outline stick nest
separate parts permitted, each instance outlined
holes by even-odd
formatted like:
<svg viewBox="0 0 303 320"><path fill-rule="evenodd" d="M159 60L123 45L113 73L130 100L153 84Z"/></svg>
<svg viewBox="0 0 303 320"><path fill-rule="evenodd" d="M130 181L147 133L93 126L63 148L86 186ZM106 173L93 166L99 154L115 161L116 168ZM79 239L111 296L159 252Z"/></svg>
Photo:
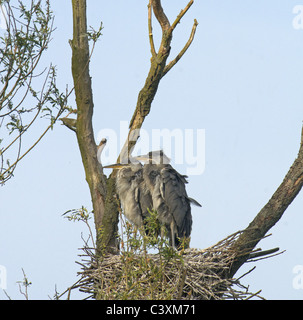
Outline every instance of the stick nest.
<svg viewBox="0 0 303 320"><path fill-rule="evenodd" d="M187 249L167 259L159 254L131 254L109 255L97 259L89 247L83 248L82 263L77 262L82 266L80 284L80 291L88 293L90 297L101 299L173 299L199 299L206 300L213 299L217 300L226 299L248 299L256 296L260 298L259 293L252 293L236 279L229 279L225 277L235 256L231 248L241 232L237 232L206 249L201 250L195 249Z"/></svg>

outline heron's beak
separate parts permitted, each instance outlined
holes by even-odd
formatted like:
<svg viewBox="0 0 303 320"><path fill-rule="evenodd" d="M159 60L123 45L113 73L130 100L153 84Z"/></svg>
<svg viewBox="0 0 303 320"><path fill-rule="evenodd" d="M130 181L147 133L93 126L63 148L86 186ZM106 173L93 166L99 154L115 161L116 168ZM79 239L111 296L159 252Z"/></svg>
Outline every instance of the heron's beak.
<svg viewBox="0 0 303 320"><path fill-rule="evenodd" d="M128 164L127 164L115 163L117 164L106 165L108 166L103 166L103 168L107 168L118 169L122 168L126 166L128 166Z"/></svg>

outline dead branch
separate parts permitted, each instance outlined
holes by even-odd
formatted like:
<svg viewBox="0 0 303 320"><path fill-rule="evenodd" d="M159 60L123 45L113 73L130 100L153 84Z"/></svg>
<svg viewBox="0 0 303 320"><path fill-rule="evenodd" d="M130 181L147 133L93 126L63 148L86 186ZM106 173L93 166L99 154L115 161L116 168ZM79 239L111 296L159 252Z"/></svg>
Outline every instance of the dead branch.
<svg viewBox="0 0 303 320"><path fill-rule="evenodd" d="M228 276L233 276L236 272L249 257L253 249L257 244L265 235L279 220L300 191L303 185L303 129L302 127L301 136L301 140L298 155L290 168L283 181L266 205L261 210L254 219L244 231L239 238L234 244L234 249L238 258L233 262Z"/></svg>
<svg viewBox="0 0 303 320"><path fill-rule="evenodd" d="M180 13L177 17L173 23L171 27L171 30L174 30L176 27L178 23L179 25L181 18L182 20L182 18L186 13L192 5L194 2L194 0L191 0L183 10L182 9Z"/></svg>
<svg viewBox="0 0 303 320"><path fill-rule="evenodd" d="M168 19L163 10L160 0L151 0L151 2L154 14L158 21L161 26L163 32L169 30L170 27L170 23Z"/></svg>
<svg viewBox="0 0 303 320"><path fill-rule="evenodd" d="M262 257L268 255L270 255L277 252L278 250L279 252L279 248L277 247L278 248L268 249L270 250L261 251L261 249L256 252L250 254L248 258L249 260L254 259L258 257Z"/></svg>
<svg viewBox="0 0 303 320"><path fill-rule="evenodd" d="M98 146L97 147L97 158L100 164L101 164L101 155L107 143L107 139L105 138L101 139L101 140Z"/></svg>
<svg viewBox="0 0 303 320"><path fill-rule="evenodd" d="M69 118L65 117L63 118L58 119L61 120L63 124L64 125L71 130L75 132L76 132L76 120L74 119Z"/></svg>
<svg viewBox="0 0 303 320"><path fill-rule="evenodd" d="M152 0L150 0L148 6L148 22L149 36L151 51L153 59L154 58L156 57L157 53L155 49L154 41L153 37L152 22L152 3L151 5Z"/></svg>
<svg viewBox="0 0 303 320"><path fill-rule="evenodd" d="M169 63L164 69L162 76L163 78L174 66L183 56L191 44L194 38L197 26L198 26L198 23L196 19L195 19L189 39L182 50L180 52L176 57L176 58Z"/></svg>
<svg viewBox="0 0 303 320"><path fill-rule="evenodd" d="M181 12L175 20L172 27L164 11L160 0L150 0L148 7L148 19L149 39L152 56L150 69L144 86L139 94L136 107L130 123L128 136L119 156L118 160L129 157L129 156L137 141L140 134L140 129L146 117L149 113L151 108L151 104L156 94L158 87L160 81L167 72L171 70L174 65L180 60L192 42L195 34L196 28L198 24L196 20L193 27L190 38L182 50L172 62L166 65L167 59L170 53L171 44L173 31L182 18L194 2L195 1L191 0L185 8ZM162 37L160 46L158 52L156 52L153 38L152 25L152 10L162 30Z"/></svg>

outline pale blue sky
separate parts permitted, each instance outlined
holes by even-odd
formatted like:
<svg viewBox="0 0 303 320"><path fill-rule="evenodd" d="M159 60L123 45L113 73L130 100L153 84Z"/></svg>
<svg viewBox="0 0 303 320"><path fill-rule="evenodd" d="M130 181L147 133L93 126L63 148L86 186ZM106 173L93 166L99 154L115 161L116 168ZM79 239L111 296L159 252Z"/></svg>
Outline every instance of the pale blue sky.
<svg viewBox="0 0 303 320"><path fill-rule="evenodd" d="M281 0L254 1L232 0L197 0L175 31L171 54L172 59L183 46L190 33L194 18L199 22L194 42L186 54L162 81L150 113L143 126L149 133L153 129L206 129L206 166L203 174L189 177L188 194L203 204L202 208L193 208L192 247L205 248L247 225L265 204L282 181L298 152L303 115L303 30L294 30L292 8L301 1ZM30 299L46 299L54 293L55 283L59 293L76 281L78 248L82 246L81 233L87 234L86 226L69 222L60 215L69 209L84 206L91 208L91 202L74 133L59 124L17 168L14 178L0 189L0 264L7 268L7 291L13 299L21 298L16 281L22 280L22 267L33 284L29 290ZM118 131L121 121L128 121L133 113L138 93L142 87L149 67L150 56L147 26L147 0L117 1L88 0L88 23L96 28L102 19L104 27L103 35L96 48L90 68L93 83L95 108L94 117L95 137L104 127ZM274 234L259 244L264 250L279 246L285 253L280 256L246 265L239 272L239 276L256 265L257 269L242 280L253 292L262 289L262 295L269 299L303 299L303 289L294 289L292 283L295 276L292 271L295 266L303 264L301 245L303 241L303 195L299 194L277 225L270 231ZM47 65L51 61L58 66L58 83L64 91L66 83L72 88L70 68L71 50L67 40L72 38L71 1L51 1L56 16L53 40L44 61ZM183 0L161 0L171 22L188 2ZM181 173L187 171L185 164L176 166ZM154 21L154 33L160 30ZM74 292L72 297L78 298L82 296ZM75 106L72 96L69 103ZM0 291L0 299L5 295Z"/></svg>

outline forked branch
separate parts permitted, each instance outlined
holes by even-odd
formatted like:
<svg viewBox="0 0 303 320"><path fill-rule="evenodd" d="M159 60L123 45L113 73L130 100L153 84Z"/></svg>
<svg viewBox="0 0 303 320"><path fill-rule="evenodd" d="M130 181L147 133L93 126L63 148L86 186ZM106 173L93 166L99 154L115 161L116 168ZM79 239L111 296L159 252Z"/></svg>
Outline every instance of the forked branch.
<svg viewBox="0 0 303 320"><path fill-rule="evenodd" d="M160 81L167 72L171 70L174 65L180 60L193 41L198 23L195 19L190 37L184 47L177 56L177 57L168 64L166 63L170 52L170 47L172 39L172 35L175 28L185 14L194 2L194 0L191 0L171 25L162 7L160 0L150 0L148 7L148 20L149 40L152 54L150 70L144 86L139 94L135 111L130 122L129 133L126 141L122 149L118 160L128 158L138 139L142 125L151 108L151 104L156 94L158 87ZM162 30L162 37L160 46L158 52L156 51L153 37L152 24L152 10Z"/></svg>
<svg viewBox="0 0 303 320"><path fill-rule="evenodd" d="M185 53L191 44L194 38L197 26L198 26L198 23L196 19L195 19L189 39L184 47L176 57L174 60L172 60L169 64L168 63L164 69L162 77L164 77L174 66L182 57Z"/></svg>

